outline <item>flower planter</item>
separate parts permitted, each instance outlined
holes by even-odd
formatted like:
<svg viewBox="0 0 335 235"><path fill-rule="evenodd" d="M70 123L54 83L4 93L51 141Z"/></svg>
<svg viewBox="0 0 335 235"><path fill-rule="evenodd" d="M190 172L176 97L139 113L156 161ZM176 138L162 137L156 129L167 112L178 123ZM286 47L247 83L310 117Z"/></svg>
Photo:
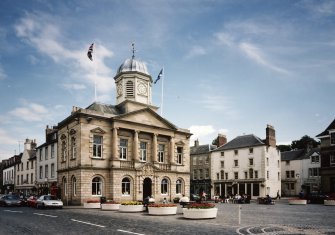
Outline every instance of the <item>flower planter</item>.
<svg viewBox="0 0 335 235"><path fill-rule="evenodd" d="M324 200L324 205L327 206L335 206L335 199L333 200Z"/></svg>
<svg viewBox="0 0 335 235"><path fill-rule="evenodd" d="M98 203L84 203L84 208L94 209L98 209L99 208L100 209L101 208L101 204L97 202Z"/></svg>
<svg viewBox="0 0 335 235"><path fill-rule="evenodd" d="M145 210L145 207L142 205L120 205L119 208L119 212L141 212Z"/></svg>
<svg viewBox="0 0 335 235"><path fill-rule="evenodd" d="M290 199L288 200L290 205L306 205L307 204L307 200L303 199Z"/></svg>
<svg viewBox="0 0 335 235"><path fill-rule="evenodd" d="M175 207L148 207L148 213L151 215L175 215L177 212L177 206L173 206Z"/></svg>
<svg viewBox="0 0 335 235"><path fill-rule="evenodd" d="M102 204L101 205L101 209L104 210L119 210L120 204L114 204L104 203Z"/></svg>
<svg viewBox="0 0 335 235"><path fill-rule="evenodd" d="M216 218L218 209L216 208L201 209L195 208L183 208L183 217L189 219L205 219Z"/></svg>

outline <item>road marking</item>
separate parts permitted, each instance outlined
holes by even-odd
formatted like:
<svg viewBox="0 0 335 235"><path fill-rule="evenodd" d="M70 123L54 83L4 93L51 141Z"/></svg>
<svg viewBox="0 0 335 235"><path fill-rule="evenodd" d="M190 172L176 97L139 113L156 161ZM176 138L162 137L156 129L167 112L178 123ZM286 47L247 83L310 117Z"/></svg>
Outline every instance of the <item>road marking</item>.
<svg viewBox="0 0 335 235"><path fill-rule="evenodd" d="M89 222L81 221L73 219L70 219L73 221L86 224L95 226L99 227L103 227L103 228L106 226L91 223Z"/></svg>
<svg viewBox="0 0 335 235"><path fill-rule="evenodd" d="M22 211L18 211L8 210L3 210L5 211L15 213L24 213Z"/></svg>
<svg viewBox="0 0 335 235"><path fill-rule="evenodd" d="M55 217L55 218L59 216L50 215L46 214L34 213L33 214L42 216L51 217Z"/></svg>
<svg viewBox="0 0 335 235"><path fill-rule="evenodd" d="M143 234L137 233L124 230L122 230L118 229L117 231L126 233L140 235L145 235Z"/></svg>

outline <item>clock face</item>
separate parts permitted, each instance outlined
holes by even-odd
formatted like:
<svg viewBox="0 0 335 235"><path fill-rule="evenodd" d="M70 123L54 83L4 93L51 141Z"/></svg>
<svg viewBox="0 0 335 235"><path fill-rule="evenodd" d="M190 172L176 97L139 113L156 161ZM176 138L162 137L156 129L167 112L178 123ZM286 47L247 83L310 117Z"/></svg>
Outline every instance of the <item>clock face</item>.
<svg viewBox="0 0 335 235"><path fill-rule="evenodd" d="M144 95L148 94L147 93L147 86L143 83L139 83L138 88L138 93Z"/></svg>
<svg viewBox="0 0 335 235"><path fill-rule="evenodd" d="M122 84L119 84L117 87L117 93L118 95L122 95L122 93L123 89Z"/></svg>

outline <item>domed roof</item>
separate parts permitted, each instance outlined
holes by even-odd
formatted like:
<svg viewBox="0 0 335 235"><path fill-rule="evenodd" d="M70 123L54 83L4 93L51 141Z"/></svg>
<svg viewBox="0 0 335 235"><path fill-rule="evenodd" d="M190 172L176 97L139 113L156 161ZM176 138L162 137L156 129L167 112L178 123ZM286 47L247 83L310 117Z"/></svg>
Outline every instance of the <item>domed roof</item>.
<svg viewBox="0 0 335 235"><path fill-rule="evenodd" d="M127 59L122 63L118 69L117 74L124 72L129 72L131 71L136 72L140 72L145 74L150 75L148 71L147 67L145 63L141 61L136 59L134 57L130 59Z"/></svg>

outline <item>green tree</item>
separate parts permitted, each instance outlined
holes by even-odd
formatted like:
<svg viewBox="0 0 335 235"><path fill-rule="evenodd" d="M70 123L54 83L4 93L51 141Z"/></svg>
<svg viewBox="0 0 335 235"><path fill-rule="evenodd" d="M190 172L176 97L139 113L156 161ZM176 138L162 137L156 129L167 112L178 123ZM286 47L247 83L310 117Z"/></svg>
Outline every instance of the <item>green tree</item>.
<svg viewBox="0 0 335 235"><path fill-rule="evenodd" d="M296 140L292 141L291 146L291 148L292 150L297 149L304 149L317 147L320 143L320 142L312 138L307 135L304 135L300 140Z"/></svg>

